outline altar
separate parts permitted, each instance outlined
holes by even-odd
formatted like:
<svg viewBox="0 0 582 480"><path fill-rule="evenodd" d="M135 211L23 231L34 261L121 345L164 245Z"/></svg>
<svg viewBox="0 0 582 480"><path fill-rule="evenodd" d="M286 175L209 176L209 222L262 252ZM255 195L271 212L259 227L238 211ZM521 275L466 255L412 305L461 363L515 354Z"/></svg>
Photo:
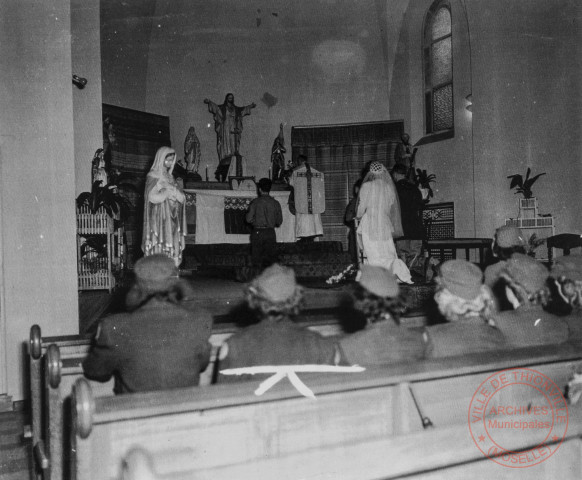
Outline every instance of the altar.
<svg viewBox="0 0 582 480"><path fill-rule="evenodd" d="M244 221L244 217L251 201L258 196L255 192L249 191L202 189L184 189L186 200L186 212L188 228L187 243L192 244L218 244L222 243L243 244L250 243L251 226ZM278 201L281 205L283 216L283 223L276 231L277 243L295 242L295 217L289 212L288 201L290 191L271 191L270 195Z"/></svg>

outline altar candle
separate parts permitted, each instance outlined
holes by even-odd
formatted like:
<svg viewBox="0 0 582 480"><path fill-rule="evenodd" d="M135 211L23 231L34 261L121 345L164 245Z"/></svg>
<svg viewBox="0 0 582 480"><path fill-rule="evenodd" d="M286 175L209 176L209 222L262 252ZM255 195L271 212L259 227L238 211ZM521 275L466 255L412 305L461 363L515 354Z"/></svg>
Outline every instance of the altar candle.
<svg viewBox="0 0 582 480"><path fill-rule="evenodd" d="M208 182L209 177L208 176L208 165L206 165L206 172L205 177L206 175L206 181Z"/></svg>

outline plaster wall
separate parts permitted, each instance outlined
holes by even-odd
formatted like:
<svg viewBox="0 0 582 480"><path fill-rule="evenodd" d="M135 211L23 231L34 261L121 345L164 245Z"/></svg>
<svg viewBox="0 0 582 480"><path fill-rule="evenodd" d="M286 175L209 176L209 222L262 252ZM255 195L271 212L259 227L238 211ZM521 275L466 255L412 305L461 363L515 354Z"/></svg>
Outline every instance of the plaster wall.
<svg viewBox="0 0 582 480"><path fill-rule="evenodd" d="M455 138L420 146L416 156L417 167L436 175L436 182L433 187L434 202L455 201L456 237L475 237L473 177L473 161L471 139L471 113L466 110L467 103L465 98L471 91L469 50L461 47L468 45L467 25L462 4L457 0L451 0L453 26L453 71L454 85L453 100L455 123ZM412 142L417 143L424 135L424 95L422 61L422 36L424 16L431 3L425 0L410 1L404 18L392 80L393 87L390 100L392 114L405 119L405 129L410 133Z"/></svg>
<svg viewBox="0 0 582 480"><path fill-rule="evenodd" d="M89 2L82 0L71 0L71 35L72 69L73 73L88 80L87 85L82 89L74 87L72 91L73 95L74 156L75 160L76 196L91 189L91 162L96 150L103 147L102 124L101 65L100 32L100 9L99 2Z"/></svg>
<svg viewBox="0 0 582 480"><path fill-rule="evenodd" d="M547 172L533 187L542 213L550 213L555 217L556 233L569 232L582 232L582 218L580 184L582 180L582 99L581 93L582 65L582 43L581 32L582 4L574 1L512 0L509 4L501 0L493 0L485 4L472 0L468 5L473 45L473 112L476 167L476 200L480 234L491 232L494 227L502 224L506 216L517 217L517 197L510 192L507 175L519 173L525 176L527 168L531 166L533 174Z"/></svg>
<svg viewBox="0 0 582 480"><path fill-rule="evenodd" d="M38 322L44 335L74 334L78 332L78 304L77 293L74 196L75 192L75 174L73 150L73 109L71 88L70 0L63 0L22 2L2 0L0 4L0 89L0 154L1 174L0 183L2 276L0 280L1 298L0 312L5 335L0 340L0 348L6 356L0 356L1 372L5 372L5 391L14 401L26 397L25 350L31 325Z"/></svg>
<svg viewBox="0 0 582 480"><path fill-rule="evenodd" d="M453 53L455 138L421 146L417 156L418 166L436 174L435 201L454 201L456 213L456 236L488 237L508 217L517 217L517 198L509 189L508 175L519 173L525 176L528 166L534 173L548 172L534 186L533 191L539 199L541 213L550 213L556 217L556 233L582 231L579 185L582 180L581 99L580 4L567 0L546 1L538 0L487 1L469 0L465 2L452 0L452 14L455 25ZM407 119L413 141L418 141L424 133L421 41L422 23L431 1L412 0L405 16L395 64L391 102L391 114ZM472 92L472 113L467 112L465 96Z"/></svg>
<svg viewBox="0 0 582 480"><path fill-rule="evenodd" d="M212 2L170 1L158 0L155 5L148 51L140 50L148 58L145 96L139 72L144 68L142 56L125 55L122 41L112 49L102 43L104 76L103 101L170 116L172 142L179 157L183 157L183 142L190 125L195 127L202 149L201 174L208 164L211 180L218 161L213 119L203 101L207 97L219 105L228 91L234 93L236 105L258 104L245 120L240 149L249 166L250 173L258 178L267 175L272 144L282 121L288 148L290 143L290 130L293 125L331 124L385 120L389 118L388 97L390 74L403 6L388 15L388 2L365 0L272 1L266 8L263 2L227 0ZM106 71L113 71L119 62L136 75L134 92L124 98L118 95ZM134 25L139 36L148 28L143 19ZM124 79L133 82L133 74Z"/></svg>
<svg viewBox="0 0 582 480"><path fill-rule="evenodd" d="M137 2L105 1L100 0L101 34L100 42L101 52L101 71L103 103L124 107L144 112L146 108L146 91L148 56L150 45L151 28L155 21L154 15L156 0L141 0Z"/></svg>
<svg viewBox="0 0 582 480"><path fill-rule="evenodd" d="M331 0L272 2L268 9L254 0L205 2L149 0L142 12L110 24L106 39L102 39L104 68L103 101L170 116L172 142L180 158L188 126L194 126L202 145L201 171L208 164L211 180L217 161L212 117L202 102L205 97L222 104L226 92L233 92L239 106L255 102L258 106L244 121L241 149L250 166L250 173L258 177L267 175L271 145L283 121L288 143L291 125L301 125L403 119L414 143L424 136L421 39L423 19L432 1ZM454 88L455 138L421 146L417 155L417 166L437 175L434 201L455 201L457 236L487 236L509 216L515 216L517 199L509 189L507 175L525 172L530 165L534 173L548 172L535 186L542 212L555 215L558 231L579 231L581 211L570 207L578 202L577 183L581 180L580 91L580 5L572 0L518 0L504 1L452 0L454 47ZM466 111L466 96L472 93L473 113ZM278 102L269 106L264 100L266 92Z"/></svg>

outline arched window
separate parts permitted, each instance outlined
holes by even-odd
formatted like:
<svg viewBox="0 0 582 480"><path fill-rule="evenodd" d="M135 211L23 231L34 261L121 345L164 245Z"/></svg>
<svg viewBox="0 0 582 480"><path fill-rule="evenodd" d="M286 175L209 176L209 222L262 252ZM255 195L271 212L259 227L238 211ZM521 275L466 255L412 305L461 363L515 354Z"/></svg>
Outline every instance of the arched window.
<svg viewBox="0 0 582 480"><path fill-rule="evenodd" d="M425 128L427 134L453 130L454 126L453 104L452 33L451 7L449 1L437 1L432 4L425 18L423 37L424 81L425 111Z"/></svg>

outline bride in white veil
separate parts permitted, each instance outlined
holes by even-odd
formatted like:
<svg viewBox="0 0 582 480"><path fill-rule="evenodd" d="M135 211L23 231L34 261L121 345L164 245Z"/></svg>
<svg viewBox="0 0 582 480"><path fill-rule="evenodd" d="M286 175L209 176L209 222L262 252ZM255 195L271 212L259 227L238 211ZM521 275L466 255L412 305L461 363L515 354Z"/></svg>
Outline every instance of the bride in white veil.
<svg viewBox="0 0 582 480"><path fill-rule="evenodd" d="M357 232L361 237L364 254L364 263L383 267L394 273L401 282L412 283L410 272L404 262L398 258L393 238L402 236L403 234L399 201L395 185L388 170L380 162L373 162L363 181L359 194L356 217L360 220Z"/></svg>

